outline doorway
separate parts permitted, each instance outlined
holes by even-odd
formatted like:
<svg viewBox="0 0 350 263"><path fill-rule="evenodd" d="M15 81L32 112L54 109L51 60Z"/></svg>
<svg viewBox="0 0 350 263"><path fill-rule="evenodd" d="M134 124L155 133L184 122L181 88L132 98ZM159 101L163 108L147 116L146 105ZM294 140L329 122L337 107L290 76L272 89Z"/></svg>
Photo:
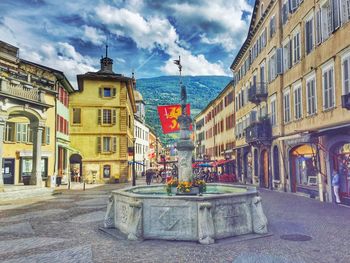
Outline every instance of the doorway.
<svg viewBox="0 0 350 263"><path fill-rule="evenodd" d="M4 184L14 184L15 170L15 159L8 159L4 158L3 161L3 174Z"/></svg>
<svg viewBox="0 0 350 263"><path fill-rule="evenodd" d="M267 150L263 150L261 153L260 162L261 166L260 167L261 172L260 175L260 186L265 188L269 188L269 183L268 164L269 166L268 159L268 152Z"/></svg>

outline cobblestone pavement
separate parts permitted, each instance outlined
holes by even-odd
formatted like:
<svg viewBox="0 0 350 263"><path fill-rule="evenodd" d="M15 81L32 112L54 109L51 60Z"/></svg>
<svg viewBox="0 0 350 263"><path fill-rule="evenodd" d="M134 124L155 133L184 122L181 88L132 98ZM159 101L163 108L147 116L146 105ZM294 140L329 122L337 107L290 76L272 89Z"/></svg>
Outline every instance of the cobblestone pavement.
<svg viewBox="0 0 350 263"><path fill-rule="evenodd" d="M327 263L338 262L350 263L350 208L324 203L291 194L261 190L264 210L269 220L269 230L272 236L262 238L238 241L231 239L221 240L212 245L206 246L191 242L178 242L151 240L132 242L122 238L116 239L98 230L102 223L103 215L106 209L108 193L113 189L124 187L127 185L113 185L99 186L94 188L88 187L85 192L78 188L71 190L64 190L64 186L60 188L61 194L49 199L26 200L12 204L0 205L0 249L0 262L102 262L120 262L124 263L133 262L223 262L246 263L264 262L269 263L285 263L298 262L302 263L323 262ZM290 241L280 238L290 234L299 234L312 238L308 241Z"/></svg>

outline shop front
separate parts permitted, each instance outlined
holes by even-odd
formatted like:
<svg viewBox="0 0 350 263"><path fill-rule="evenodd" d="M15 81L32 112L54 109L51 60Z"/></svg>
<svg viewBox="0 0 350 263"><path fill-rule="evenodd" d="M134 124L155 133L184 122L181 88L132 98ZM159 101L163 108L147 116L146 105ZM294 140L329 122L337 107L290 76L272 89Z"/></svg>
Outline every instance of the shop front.
<svg viewBox="0 0 350 263"><path fill-rule="evenodd" d="M302 144L295 147L291 149L289 154L290 166L291 188L291 192L298 192L303 193L308 195L312 198L315 198L319 196L318 180L318 176L317 159L316 150L314 146L310 144Z"/></svg>

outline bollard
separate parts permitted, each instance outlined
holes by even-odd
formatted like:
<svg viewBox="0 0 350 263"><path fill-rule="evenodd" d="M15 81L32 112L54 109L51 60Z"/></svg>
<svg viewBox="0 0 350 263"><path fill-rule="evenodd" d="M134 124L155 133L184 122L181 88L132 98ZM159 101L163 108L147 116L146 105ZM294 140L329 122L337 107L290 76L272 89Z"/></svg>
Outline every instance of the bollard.
<svg viewBox="0 0 350 263"><path fill-rule="evenodd" d="M83 189L85 192L85 180L83 183Z"/></svg>

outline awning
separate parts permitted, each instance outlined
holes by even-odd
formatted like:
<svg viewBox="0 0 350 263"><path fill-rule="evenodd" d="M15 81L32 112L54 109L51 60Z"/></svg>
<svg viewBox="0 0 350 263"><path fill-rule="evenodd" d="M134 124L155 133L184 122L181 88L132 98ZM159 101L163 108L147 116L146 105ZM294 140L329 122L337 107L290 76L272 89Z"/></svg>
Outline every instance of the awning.
<svg viewBox="0 0 350 263"><path fill-rule="evenodd" d="M236 161L234 159L230 159L228 160L218 160L217 163L216 161L214 165L215 167L218 166L222 166L227 164L231 162L232 162Z"/></svg>

